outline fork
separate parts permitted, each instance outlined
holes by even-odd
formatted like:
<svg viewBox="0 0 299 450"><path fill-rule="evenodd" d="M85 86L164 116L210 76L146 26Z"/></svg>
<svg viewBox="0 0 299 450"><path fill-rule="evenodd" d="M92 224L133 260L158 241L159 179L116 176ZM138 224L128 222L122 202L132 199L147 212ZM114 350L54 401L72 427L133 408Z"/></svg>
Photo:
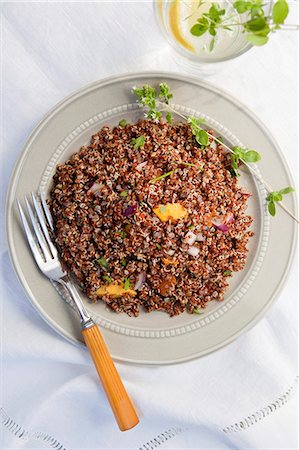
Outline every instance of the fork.
<svg viewBox="0 0 299 450"><path fill-rule="evenodd" d="M26 195L24 199L29 220L28 220L19 200L17 202L20 216L28 242L36 262L42 273L51 280L58 282L68 291L73 300L80 318L83 338L90 353L119 427L121 431L125 431L137 425L139 420L133 405L125 389L113 362L99 329L87 312L83 304L79 294L67 271L62 265L59 258L58 252L53 242L48 229L49 228L54 236L54 227L50 211L43 193L36 195L32 191L30 200Z"/></svg>

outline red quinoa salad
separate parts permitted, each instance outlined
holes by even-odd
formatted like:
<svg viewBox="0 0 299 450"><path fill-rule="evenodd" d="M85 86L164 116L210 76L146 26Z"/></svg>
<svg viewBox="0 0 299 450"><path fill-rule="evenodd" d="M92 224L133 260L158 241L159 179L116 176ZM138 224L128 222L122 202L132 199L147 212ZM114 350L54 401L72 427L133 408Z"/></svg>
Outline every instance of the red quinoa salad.
<svg viewBox="0 0 299 450"><path fill-rule="evenodd" d="M231 159L221 144L216 144L210 136L210 143L202 148L196 141L188 124L184 123L169 124L161 120L142 120L135 124L122 123L112 129L106 126L93 136L89 146L83 147L66 162L57 166L50 202L55 227L56 241L62 259L77 279L83 290L92 302L104 301L114 312L124 312L131 316L137 316L142 309L148 312L156 310L165 311L172 317L183 312L200 313L211 300L222 301L232 273L243 269L246 262L248 240L253 234L249 229L252 218L245 213L249 193L245 192L231 172Z"/></svg>

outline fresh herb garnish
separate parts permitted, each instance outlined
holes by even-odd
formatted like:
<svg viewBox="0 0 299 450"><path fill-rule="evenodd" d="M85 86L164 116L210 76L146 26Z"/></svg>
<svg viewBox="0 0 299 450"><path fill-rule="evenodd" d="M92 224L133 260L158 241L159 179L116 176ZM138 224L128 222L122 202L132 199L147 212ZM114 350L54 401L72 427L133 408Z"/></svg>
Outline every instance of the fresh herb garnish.
<svg viewBox="0 0 299 450"><path fill-rule="evenodd" d="M110 266L107 260L103 257L100 258L96 260L97 264L98 264L103 268L108 269L106 270L110 270Z"/></svg>
<svg viewBox="0 0 299 450"><path fill-rule="evenodd" d="M225 277L231 275L232 273L232 271L231 270L227 270L223 272L223 274Z"/></svg>
<svg viewBox="0 0 299 450"><path fill-rule="evenodd" d="M156 247L160 250L162 248L160 244L158 243L156 243Z"/></svg>
<svg viewBox="0 0 299 450"><path fill-rule="evenodd" d="M123 119L119 122L119 126L124 127L126 126L127 122L125 119Z"/></svg>
<svg viewBox="0 0 299 450"><path fill-rule="evenodd" d="M266 198L268 205L268 209L269 213L273 216L275 216L276 212L276 209L275 202L279 202L282 201L283 197L283 195L285 195L289 193L294 192L294 188L290 187L285 187L287 188L284 188L279 191L274 191L268 194L268 196Z"/></svg>
<svg viewBox="0 0 299 450"><path fill-rule="evenodd" d="M131 287L131 283L129 278L125 278L124 281L124 290L129 290Z"/></svg>
<svg viewBox="0 0 299 450"><path fill-rule="evenodd" d="M235 147L233 149L223 142L222 137L216 137L211 133L204 130L201 125L204 121L203 119L194 117L189 117L175 109L169 102L169 97L168 99L168 103L161 101L160 93L158 97L156 89L148 85L146 85L140 88L134 88L133 91L137 97L137 101L140 105L155 109L161 118L162 112L156 109L159 106L168 112L171 111L175 113L185 120L189 122L192 131L203 153L209 144L209 138L218 144L220 143L231 155L231 171L234 176L239 176L238 167L241 160L247 166L250 171L265 187L270 192L268 202L270 203L269 210L275 214L275 207L273 198L271 196L273 193L271 188L268 184L251 165L251 163L259 161L261 158L260 154L254 150L248 150L247 148ZM285 210L298 224L299 222L298 218L284 205L280 203L281 208ZM154 179L148 182L153 183L161 179L171 175L175 170L173 170ZM150 108L146 115L148 119L152 119L151 112ZM257 2L259 6L261 2L260 0L250 0L247 3ZM277 0L281 2L286 0ZM277 22L280 19L276 18Z"/></svg>
<svg viewBox="0 0 299 450"><path fill-rule="evenodd" d="M175 172L174 171L175 170L170 171L160 176L150 180L149 183L153 184L154 183L171 175Z"/></svg>
<svg viewBox="0 0 299 450"><path fill-rule="evenodd" d="M169 100L173 97L173 95L170 91L170 89L167 83L163 82L159 84L160 90L160 98L167 104L169 104Z"/></svg>
<svg viewBox="0 0 299 450"><path fill-rule="evenodd" d="M194 225L190 225L189 227L188 225L188 229L192 230L196 227Z"/></svg>
<svg viewBox="0 0 299 450"><path fill-rule="evenodd" d="M113 281L113 279L107 275L102 276L103 279L109 283L112 283Z"/></svg>
<svg viewBox="0 0 299 450"><path fill-rule="evenodd" d="M127 260L124 258L121 262L122 266L125 267L127 266Z"/></svg>
<svg viewBox="0 0 299 450"><path fill-rule="evenodd" d="M197 118L195 117L192 116L188 117L188 123L190 123L190 126L193 134L198 144L204 146L204 147L208 145L209 141L209 137L207 132L201 127L201 124L205 122L205 120L201 118Z"/></svg>
<svg viewBox="0 0 299 450"><path fill-rule="evenodd" d="M128 234L124 231L116 231L115 234L118 234L123 240L127 235Z"/></svg>
<svg viewBox="0 0 299 450"><path fill-rule="evenodd" d="M247 149L245 148L237 147L233 147L231 157L231 163L234 176L238 176L240 175L238 169L239 162L241 161L249 163L258 162L261 158L260 154L256 151Z"/></svg>
<svg viewBox="0 0 299 450"><path fill-rule="evenodd" d="M136 138L133 138L131 142L134 147L135 150L137 150L144 145L145 141L145 137L142 135Z"/></svg>
<svg viewBox="0 0 299 450"><path fill-rule="evenodd" d="M121 197L126 197L128 195L128 191L122 191L120 194Z"/></svg>
<svg viewBox="0 0 299 450"><path fill-rule="evenodd" d="M166 115L166 119L169 124L171 124L173 120L172 114L169 112L167 112Z"/></svg>
<svg viewBox="0 0 299 450"><path fill-rule="evenodd" d="M193 314L194 313L199 315L204 313L203 312L201 308L194 308L193 310Z"/></svg>
<svg viewBox="0 0 299 450"><path fill-rule="evenodd" d="M197 22L191 27L190 32L193 36L199 37L207 33L211 36L209 47L209 51L213 51L216 41L216 37L219 30L231 30L235 28L241 29L245 36L246 40L254 45L260 46L266 44L269 39L269 35L279 29L298 29L297 25L283 26L289 12L288 4L286 0L277 0L274 4L269 14L265 16L264 3L260 0L239 0L232 3L235 10L235 16L227 13L226 9L221 7L215 3L212 4L208 12L203 13L201 17L197 19ZM242 15L242 21L238 20L237 13Z"/></svg>

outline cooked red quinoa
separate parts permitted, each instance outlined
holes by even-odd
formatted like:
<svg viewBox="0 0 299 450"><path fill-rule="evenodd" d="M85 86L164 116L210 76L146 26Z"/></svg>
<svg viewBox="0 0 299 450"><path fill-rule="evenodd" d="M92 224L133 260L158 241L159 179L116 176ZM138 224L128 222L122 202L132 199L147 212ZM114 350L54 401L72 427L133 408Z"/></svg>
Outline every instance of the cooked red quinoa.
<svg viewBox="0 0 299 450"><path fill-rule="evenodd" d="M164 310L172 316L179 314L186 310L191 313L205 307L210 300L221 301L231 273L243 269L246 261L248 239L254 234L248 229L253 219L244 213L249 194L244 192L230 172L230 157L221 146L211 142L209 147L200 148L186 123L172 124L142 120L137 123L111 129L107 125L93 136L90 145L82 148L65 163L57 166L50 202L56 233L56 242L63 260L78 280L83 290L93 302L102 300L116 312L124 312L131 316L137 316L141 306L147 311ZM103 285L115 284L124 287L124 279L131 290L146 273L146 280L132 297L127 290L119 299L109 295L99 296L96 291ZM162 222L152 210L157 207L162 211L166 204L179 203L189 214L184 218ZM136 149L132 140L142 135L145 139L144 145ZM149 181L169 172L173 173L155 182ZM193 242L196 235L198 240Z"/></svg>

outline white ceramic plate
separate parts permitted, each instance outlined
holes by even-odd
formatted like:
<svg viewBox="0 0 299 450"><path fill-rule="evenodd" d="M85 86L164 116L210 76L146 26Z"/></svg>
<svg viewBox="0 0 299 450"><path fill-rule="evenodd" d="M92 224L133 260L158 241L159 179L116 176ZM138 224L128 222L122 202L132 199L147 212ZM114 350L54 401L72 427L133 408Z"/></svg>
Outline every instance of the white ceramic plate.
<svg viewBox="0 0 299 450"><path fill-rule="evenodd" d="M49 193L57 162L63 162L83 145L88 144L91 135L105 124L116 125L122 117L131 122L138 120L143 114L136 104L135 99L131 91L132 86L146 83L156 85L165 80L169 84L173 93L177 109L188 114L204 116L208 125L219 133L230 145L242 145L259 150L263 157L256 168L275 190L293 184L287 165L276 143L258 119L236 100L224 92L205 82L192 78L160 72L130 74L102 80L84 88L62 101L45 117L32 134L25 146L12 176L7 203L7 226L9 247L12 261L18 276L32 303L47 322L62 335L73 342L82 342L79 322L72 308L68 305L69 299L62 300L56 289L38 270L33 260L22 231L15 206L15 199L30 191L40 190ZM280 210L274 219L269 217L266 207L266 190L244 169L240 181L253 195L249 202L248 213L255 217L252 228L255 234L249 245L249 254L245 270L233 276L223 302L211 302L203 315L182 314L173 318L162 312L142 313L137 319L110 311L104 303L92 304L83 296L84 303L94 319L100 326L114 359L136 363L161 364L185 361L208 353L226 345L259 320L276 297L285 279L293 256L296 237L296 224L284 211ZM291 210L295 210L295 196L287 196L286 203Z"/></svg>

